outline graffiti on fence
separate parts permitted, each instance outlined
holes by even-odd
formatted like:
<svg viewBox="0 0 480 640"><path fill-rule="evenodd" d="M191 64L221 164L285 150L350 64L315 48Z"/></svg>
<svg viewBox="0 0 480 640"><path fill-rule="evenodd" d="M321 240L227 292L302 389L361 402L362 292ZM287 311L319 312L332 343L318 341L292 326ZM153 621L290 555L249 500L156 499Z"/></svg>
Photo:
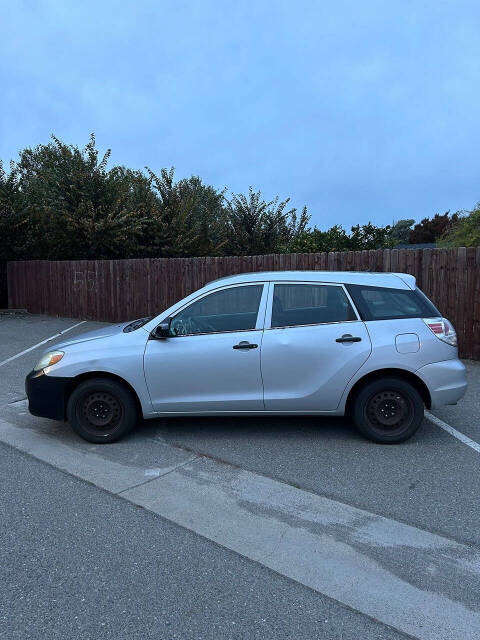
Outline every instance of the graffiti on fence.
<svg viewBox="0 0 480 640"><path fill-rule="evenodd" d="M85 270L81 271L74 271L73 286L74 291L78 292L86 290L91 291L97 291L99 283L96 272L92 270Z"/></svg>

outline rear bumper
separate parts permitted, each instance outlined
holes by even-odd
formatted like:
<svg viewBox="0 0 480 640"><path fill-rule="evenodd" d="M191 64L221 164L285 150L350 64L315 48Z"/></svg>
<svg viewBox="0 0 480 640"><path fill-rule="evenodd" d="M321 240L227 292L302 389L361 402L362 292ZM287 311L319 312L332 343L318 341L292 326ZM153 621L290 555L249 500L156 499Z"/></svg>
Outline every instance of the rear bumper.
<svg viewBox="0 0 480 640"><path fill-rule="evenodd" d="M58 420L65 420L65 393L67 384L71 379L67 377L58 377L46 375L43 370L38 371L31 371L27 376L25 382L25 389L29 404L29 410L32 415Z"/></svg>
<svg viewBox="0 0 480 640"><path fill-rule="evenodd" d="M422 367L416 372L426 384L430 392L431 398L431 408L437 408L444 405L450 404L454 404L463 397L467 389L466 368L460 360L455 359L433 363Z"/></svg>

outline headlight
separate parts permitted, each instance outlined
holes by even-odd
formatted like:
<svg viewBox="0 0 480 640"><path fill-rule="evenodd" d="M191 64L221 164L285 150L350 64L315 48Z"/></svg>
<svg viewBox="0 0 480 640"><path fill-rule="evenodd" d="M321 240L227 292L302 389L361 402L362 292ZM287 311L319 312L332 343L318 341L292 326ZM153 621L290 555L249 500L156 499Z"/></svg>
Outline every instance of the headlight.
<svg viewBox="0 0 480 640"><path fill-rule="evenodd" d="M42 356L42 357L34 367L34 371L38 371L44 369L53 365L57 363L62 359L64 355L64 351L51 351L53 352L48 352Z"/></svg>

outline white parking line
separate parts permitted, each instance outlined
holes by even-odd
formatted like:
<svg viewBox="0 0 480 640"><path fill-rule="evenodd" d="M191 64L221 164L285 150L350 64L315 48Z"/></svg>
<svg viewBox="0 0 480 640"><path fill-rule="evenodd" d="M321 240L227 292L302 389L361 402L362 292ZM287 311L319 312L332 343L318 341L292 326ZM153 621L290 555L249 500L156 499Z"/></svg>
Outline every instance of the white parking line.
<svg viewBox="0 0 480 640"><path fill-rule="evenodd" d="M15 355L8 358L0 363L0 367L31 351L48 342L77 327L86 322L86 319L72 326L67 328L52 336L26 349Z"/></svg>
<svg viewBox="0 0 480 640"><path fill-rule="evenodd" d="M474 450L478 453L480 453L480 444L470 439L469 437L458 431L447 423L443 421L429 412L425 410L425 417L438 426L443 429L454 437Z"/></svg>

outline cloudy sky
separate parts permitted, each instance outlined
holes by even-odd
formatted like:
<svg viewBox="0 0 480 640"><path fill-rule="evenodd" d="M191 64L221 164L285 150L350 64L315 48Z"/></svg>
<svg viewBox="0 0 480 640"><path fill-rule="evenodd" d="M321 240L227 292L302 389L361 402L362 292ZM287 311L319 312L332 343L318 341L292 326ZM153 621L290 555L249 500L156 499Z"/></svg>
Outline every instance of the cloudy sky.
<svg viewBox="0 0 480 640"><path fill-rule="evenodd" d="M137 168L175 166L177 178L197 174L210 184L236 192L245 192L250 184L269 198L290 196L294 206L307 205L314 224L323 229L338 222L347 227L358 222L384 224L403 217L423 218L437 212L472 207L480 198L480 2L456 0L323 1L319 0L219 0L27 1L3 2L0 23L0 159L15 158L21 148L48 141L51 133L70 143L85 145L92 130L101 149L112 147L112 162Z"/></svg>

